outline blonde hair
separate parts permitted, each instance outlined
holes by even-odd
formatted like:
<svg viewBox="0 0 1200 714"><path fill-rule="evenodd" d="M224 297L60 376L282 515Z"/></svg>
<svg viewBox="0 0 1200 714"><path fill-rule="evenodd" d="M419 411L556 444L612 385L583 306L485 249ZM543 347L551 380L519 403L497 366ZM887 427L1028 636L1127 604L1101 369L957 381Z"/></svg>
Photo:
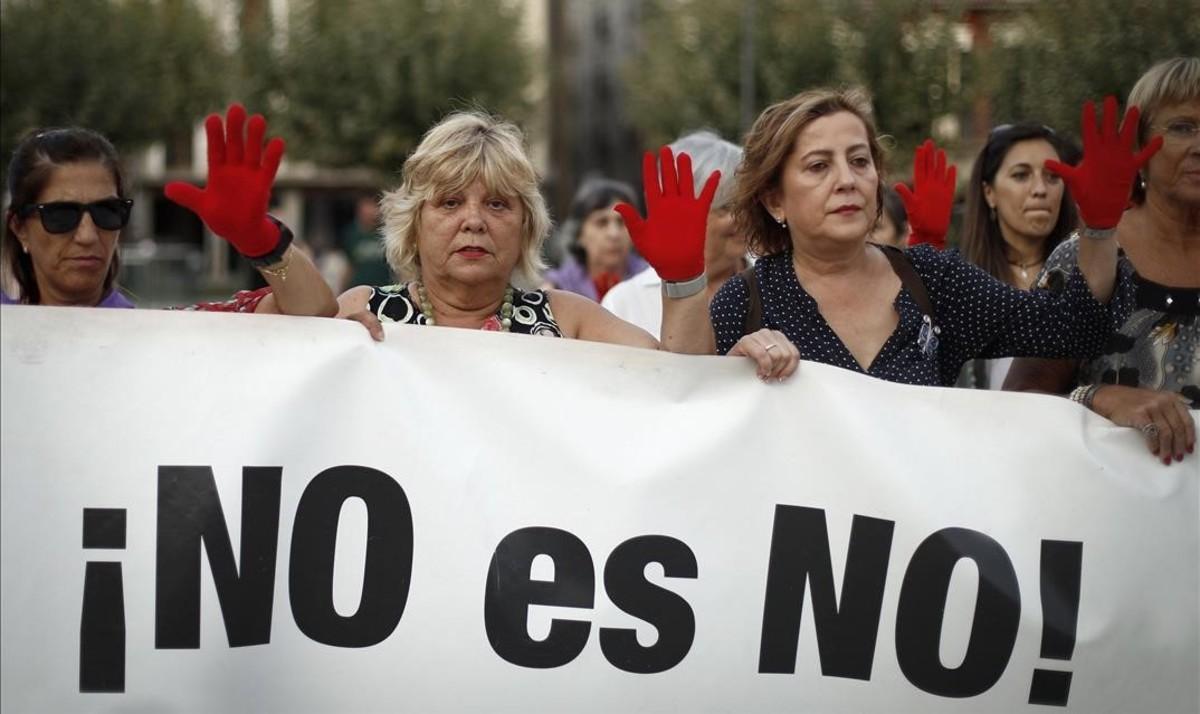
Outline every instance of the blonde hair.
<svg viewBox="0 0 1200 714"><path fill-rule="evenodd" d="M882 210L883 164L883 150L874 125L869 94L861 88L828 89L822 88L806 91L769 107L761 113L745 137L743 159L738 169L731 205L738 231L747 237L750 250L759 256L783 252L792 246L788 230L777 223L762 203L769 192L778 188L784 164L793 151L797 137L812 122L822 117L841 112L848 112L859 118L866 128L870 153L879 177L876 195L876 213Z"/></svg>
<svg viewBox="0 0 1200 714"><path fill-rule="evenodd" d="M525 287L535 286L542 268L541 249L551 224L545 202L539 190L537 174L526 152L522 132L513 124L483 112L453 112L429 130L413 153L404 162L402 184L394 190L385 192L381 200L385 252L388 263L400 280L419 278L418 236L421 210L425 203L438 197L464 190L476 180L481 180L489 192L518 198L523 205L522 253L516 269L516 280Z"/></svg>
<svg viewBox="0 0 1200 714"><path fill-rule="evenodd" d="M1200 99L1200 58L1184 56L1159 62L1140 77L1129 94L1126 106L1137 105L1140 111L1137 135L1137 147L1141 148L1150 137L1153 124L1159 111L1163 106ZM1144 180L1135 182L1132 197L1136 204L1144 203L1146 190ZM1142 168L1143 177L1146 169Z"/></svg>
<svg viewBox="0 0 1200 714"><path fill-rule="evenodd" d="M1200 57L1179 57L1157 63L1137 80L1128 97L1127 105L1138 105L1140 113L1137 139L1139 148L1149 139L1152 124L1159 109L1166 105L1188 102L1200 98Z"/></svg>

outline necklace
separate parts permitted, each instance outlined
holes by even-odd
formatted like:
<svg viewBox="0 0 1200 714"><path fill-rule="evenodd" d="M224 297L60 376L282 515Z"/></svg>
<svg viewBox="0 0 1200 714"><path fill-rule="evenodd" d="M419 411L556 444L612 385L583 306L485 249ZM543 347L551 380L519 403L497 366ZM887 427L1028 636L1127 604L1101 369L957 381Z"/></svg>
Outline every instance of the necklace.
<svg viewBox="0 0 1200 714"><path fill-rule="evenodd" d="M1022 279L1027 284L1030 280L1028 269L1044 264L1044 259L1038 258L1027 263L1023 263L1009 259L1007 262L1012 266L1018 270Z"/></svg>
<svg viewBox="0 0 1200 714"><path fill-rule="evenodd" d="M514 306L513 302L514 294L514 286L508 285L505 290L503 302L497 314L487 317L480 329L488 331L499 331L506 332L510 331ZM427 325L437 325L432 307L424 287L420 281L415 281L415 288L421 312Z"/></svg>

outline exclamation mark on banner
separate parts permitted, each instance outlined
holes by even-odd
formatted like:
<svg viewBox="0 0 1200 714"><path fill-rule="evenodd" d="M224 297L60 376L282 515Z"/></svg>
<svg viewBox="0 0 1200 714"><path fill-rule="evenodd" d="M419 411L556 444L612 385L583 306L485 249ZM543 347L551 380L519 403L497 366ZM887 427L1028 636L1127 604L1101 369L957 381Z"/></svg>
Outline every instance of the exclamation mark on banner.
<svg viewBox="0 0 1200 714"><path fill-rule="evenodd" d="M1041 598L1043 618L1041 657L1047 659L1070 660L1075 646L1081 590L1082 542L1043 540L1041 546ZM1034 669L1028 703L1055 706L1067 706L1072 676L1070 671L1044 669Z"/></svg>
<svg viewBox="0 0 1200 714"><path fill-rule="evenodd" d="M81 692L125 692L125 654L126 636L121 563L109 561L88 561L86 566L80 629L80 663L79 686ZM83 549L124 549L126 545L126 509L99 509L85 508L83 514Z"/></svg>

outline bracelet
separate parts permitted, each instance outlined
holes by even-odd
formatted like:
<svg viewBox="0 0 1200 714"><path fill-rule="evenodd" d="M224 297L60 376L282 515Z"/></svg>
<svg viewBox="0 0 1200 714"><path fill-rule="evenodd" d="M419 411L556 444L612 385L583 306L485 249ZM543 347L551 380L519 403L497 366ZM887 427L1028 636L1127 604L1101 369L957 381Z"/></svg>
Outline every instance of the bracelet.
<svg viewBox="0 0 1200 714"><path fill-rule="evenodd" d="M1091 385L1081 385L1072 390L1069 396L1070 400L1079 404L1091 410L1094 397L1101 385L1093 384Z"/></svg>
<svg viewBox="0 0 1200 714"><path fill-rule="evenodd" d="M666 296L670 298L685 298L696 294L705 289L707 285L707 277L705 273L702 273L696 277L689 280L676 282L663 280L663 285Z"/></svg>
<svg viewBox="0 0 1200 714"><path fill-rule="evenodd" d="M286 282L292 256L292 246L289 244L284 252L282 259L277 267L255 266L265 277L278 279L281 283Z"/></svg>
<svg viewBox="0 0 1200 714"><path fill-rule="evenodd" d="M278 242L272 250L262 256L246 256L249 263L254 267L259 269L279 262L287 251L294 239L292 231L284 224L274 217L268 214L266 218L279 228L280 233Z"/></svg>
<svg viewBox="0 0 1200 714"><path fill-rule="evenodd" d="M1081 232L1083 237L1094 240L1106 240L1114 237L1117 230L1116 226L1104 229L1098 229L1085 226Z"/></svg>

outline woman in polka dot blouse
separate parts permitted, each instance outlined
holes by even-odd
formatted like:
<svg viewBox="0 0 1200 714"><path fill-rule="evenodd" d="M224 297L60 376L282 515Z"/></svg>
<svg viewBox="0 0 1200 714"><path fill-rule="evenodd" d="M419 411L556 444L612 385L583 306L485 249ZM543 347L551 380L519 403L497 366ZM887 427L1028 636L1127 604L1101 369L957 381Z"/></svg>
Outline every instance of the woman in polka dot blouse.
<svg viewBox="0 0 1200 714"><path fill-rule="evenodd" d="M868 96L860 90L809 90L765 110L748 134L733 203L739 226L760 258L752 271L729 280L712 300L707 321L700 306L689 313L698 316L685 330L663 335L665 346L677 352L726 354L742 336L753 333L757 339L740 348L786 359L789 353L773 336L784 335L804 359L827 363L891 381L923 385L953 385L963 363L975 357L1090 355L1100 347L1111 328L1107 303L1115 283L1116 247L1109 232L1094 229L1080 247L1079 268L1071 273L1061 294L1014 289L950 253L920 244L901 256L867 241L879 213L881 149L871 117ZM1154 146L1136 157L1129 152L1132 136L1116 136L1116 105L1106 106L1104 133L1085 125L1085 135L1092 138L1080 167L1060 169L1078 172L1072 191L1090 228L1107 229L1116 224L1112 210L1085 210L1085 200L1101 208L1124 205L1137 168ZM915 235L945 232L953 186L953 168L947 169L943 153L928 145L917 171L915 193L906 196ZM653 265L665 245L685 242L665 225L654 225L654 210L633 237ZM1125 195L1113 197L1113 185L1124 186Z"/></svg>

